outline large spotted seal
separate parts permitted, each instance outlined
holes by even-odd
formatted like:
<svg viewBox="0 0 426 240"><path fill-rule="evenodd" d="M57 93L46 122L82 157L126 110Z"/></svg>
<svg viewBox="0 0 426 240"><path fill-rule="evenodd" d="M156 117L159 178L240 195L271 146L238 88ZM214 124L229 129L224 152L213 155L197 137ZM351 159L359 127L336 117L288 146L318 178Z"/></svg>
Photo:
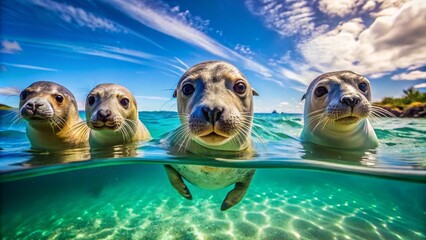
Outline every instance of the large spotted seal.
<svg viewBox="0 0 426 240"><path fill-rule="evenodd" d="M82 130L85 126L79 115L75 98L71 92L63 86L56 83L45 81L39 81L32 84L20 93L20 102L19 106L20 115L26 120L27 124L26 132L33 149L58 150L66 148L80 147L84 147L88 145L88 136L87 131Z"/></svg>
<svg viewBox="0 0 426 240"><path fill-rule="evenodd" d="M253 113L253 95L257 95L241 72L235 67L228 63L220 61L208 61L196 65L189 69L180 79L174 94L177 99L177 105L181 123L180 127L171 134L170 146L175 150L189 152L204 156L216 156L227 153L234 154L242 154L252 152L251 140L250 136L251 132ZM170 181L174 188L185 198L192 199L192 195L183 181L182 177L194 185L208 189L220 189L235 183L234 189L230 191L222 203L221 210L226 210L241 201L247 191L255 170L183 165L166 165L166 170Z"/></svg>
<svg viewBox="0 0 426 240"><path fill-rule="evenodd" d="M304 141L335 148L350 149L368 149L378 147L378 140L368 118L372 110L371 101L371 90L369 81L365 77L350 71L339 71L326 73L321 75L312 81L302 99L306 99L304 111L304 127L300 138Z"/></svg>
<svg viewBox="0 0 426 240"><path fill-rule="evenodd" d="M138 112L137 103L132 93L126 87L116 84L105 83L107 84L98 84L87 96L85 109L87 125L91 128L89 140L91 146L99 147L100 146L107 146L130 143L135 141L146 140L151 138L150 134L148 130L138 117Z"/></svg>

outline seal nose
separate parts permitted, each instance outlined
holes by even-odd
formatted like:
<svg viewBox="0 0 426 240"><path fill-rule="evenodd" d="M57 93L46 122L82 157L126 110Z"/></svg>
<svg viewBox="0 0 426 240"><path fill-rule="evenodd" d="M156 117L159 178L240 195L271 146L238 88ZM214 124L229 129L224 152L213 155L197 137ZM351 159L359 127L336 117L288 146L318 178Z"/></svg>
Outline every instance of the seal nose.
<svg viewBox="0 0 426 240"><path fill-rule="evenodd" d="M26 108L30 110L34 110L44 105L43 103L33 102L29 102L26 104Z"/></svg>
<svg viewBox="0 0 426 240"><path fill-rule="evenodd" d="M352 108L357 104L360 102L360 98L357 96L345 96L341 98L341 102L351 107Z"/></svg>
<svg viewBox="0 0 426 240"><path fill-rule="evenodd" d="M109 116L111 116L111 111L107 109L100 109L97 113L97 118L102 121L106 121Z"/></svg>
<svg viewBox="0 0 426 240"><path fill-rule="evenodd" d="M206 106L202 108L202 111L204 116L207 121L213 124L220 119L221 115L223 111L222 109L215 107L213 108L207 107Z"/></svg>

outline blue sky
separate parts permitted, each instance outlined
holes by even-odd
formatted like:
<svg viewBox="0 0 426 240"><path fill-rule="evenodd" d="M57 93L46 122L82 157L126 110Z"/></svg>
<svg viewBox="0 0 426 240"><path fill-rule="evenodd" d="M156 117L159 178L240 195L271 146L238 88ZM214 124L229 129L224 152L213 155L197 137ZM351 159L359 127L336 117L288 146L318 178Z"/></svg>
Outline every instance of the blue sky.
<svg viewBox="0 0 426 240"><path fill-rule="evenodd" d="M33 82L41 80L53 81L62 84L73 92L79 104L80 110L84 110L85 95L97 84L110 82L124 85L131 90L138 100L139 110L176 110L175 100L171 95L182 73L196 63L208 60L225 60L238 67L261 95L255 99L255 112L270 112L274 110L289 112L303 112L303 104L300 100L308 84L317 76L324 72L342 70L352 70L368 77L372 85L373 100L379 100L386 96L402 96L402 90L412 86L423 90L426 86L426 1L364 0L279 0L211 1L207 0L155 1L123 0L100 1L2 0L0 4L1 8L0 85L0 102L17 107L19 92Z"/></svg>

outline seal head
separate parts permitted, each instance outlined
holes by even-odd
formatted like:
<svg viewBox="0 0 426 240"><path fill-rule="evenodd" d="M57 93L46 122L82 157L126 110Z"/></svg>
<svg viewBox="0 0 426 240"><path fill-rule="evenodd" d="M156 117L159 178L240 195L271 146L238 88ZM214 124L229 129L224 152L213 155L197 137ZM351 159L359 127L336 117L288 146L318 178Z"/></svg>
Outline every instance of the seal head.
<svg viewBox="0 0 426 240"><path fill-rule="evenodd" d="M305 124L301 137L304 141L326 146L338 148L353 149L359 149L374 148L378 146L378 141L375 133L367 117L371 114L372 108L370 101L371 99L371 89L368 79L360 75L350 71L339 71L326 73L321 75L312 81L302 99L306 99L304 111L304 120Z"/></svg>
<svg viewBox="0 0 426 240"><path fill-rule="evenodd" d="M122 144L140 140L146 140L150 138L150 134L146 128L141 122L138 117L137 103L133 95L128 89L123 86L115 84L100 84L90 91L86 100L86 117L87 125L91 128L90 135L90 142L91 146L100 145L111 145Z"/></svg>
<svg viewBox="0 0 426 240"><path fill-rule="evenodd" d="M27 135L33 148L40 149L59 149L71 147L81 147L87 145L87 134L80 130L84 127L78 113L76 101L73 95L68 89L61 85L56 83L45 81L39 81L32 84L20 93L20 99L19 110L21 117L27 121Z"/></svg>
<svg viewBox="0 0 426 240"><path fill-rule="evenodd" d="M217 61L210 61L198 64L189 69L181 78L174 93L174 97L177 97L177 106L182 126L186 128L185 133L187 133L186 140L192 141L206 148L218 150L233 151L241 151L249 148L250 141L248 141L252 125L253 107L252 95L257 95L256 91L252 89L249 83L241 72L235 67L225 62Z"/></svg>

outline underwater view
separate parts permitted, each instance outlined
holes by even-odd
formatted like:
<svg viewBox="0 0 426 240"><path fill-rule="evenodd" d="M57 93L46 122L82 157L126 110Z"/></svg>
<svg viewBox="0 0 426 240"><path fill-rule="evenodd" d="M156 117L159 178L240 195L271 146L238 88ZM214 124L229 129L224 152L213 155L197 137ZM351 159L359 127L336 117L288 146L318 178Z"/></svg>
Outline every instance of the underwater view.
<svg viewBox="0 0 426 240"><path fill-rule="evenodd" d="M256 154L252 159L212 158L193 155L186 157L172 155L162 144L168 133L179 125L177 112L139 112L140 118L151 132L153 140L140 143L136 146L115 146L111 148L54 152L31 150L25 131L25 125L22 121L12 125L10 119L17 113L1 111L0 146L1 233L2 239L425 239L426 235L426 148L426 125L424 119L379 118L372 122L381 144L376 150L356 151L320 148L301 143L299 137L303 124L302 114L255 114L253 132ZM169 183L163 164L176 164L185 165L205 165L215 167L257 169L245 197L238 204L226 211L221 211L220 206L230 187L218 190L202 189L188 183L194 200L188 200L179 195Z"/></svg>

